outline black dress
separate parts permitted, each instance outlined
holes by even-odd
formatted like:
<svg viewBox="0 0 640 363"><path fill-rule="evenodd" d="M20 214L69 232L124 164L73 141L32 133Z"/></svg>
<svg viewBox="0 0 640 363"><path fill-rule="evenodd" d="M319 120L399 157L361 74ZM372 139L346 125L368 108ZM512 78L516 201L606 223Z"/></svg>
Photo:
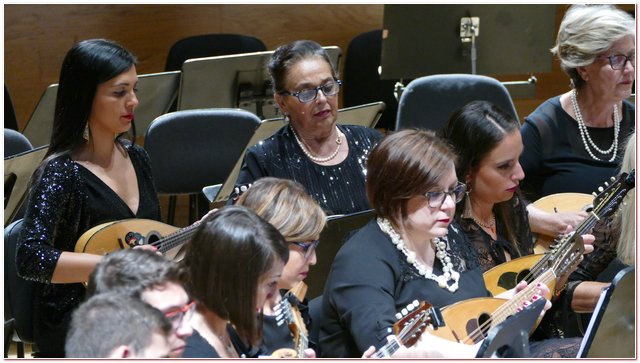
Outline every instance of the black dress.
<svg viewBox="0 0 640 363"><path fill-rule="evenodd" d="M92 227L105 222L131 218L140 218L160 220L160 207L151 174L149 159L145 151L137 145L128 145L126 148L136 173L140 198L138 211L134 214L123 200L109 187L90 171L66 155L55 158L44 167L42 175L31 188L24 220L24 229L21 241L17 246L16 259L18 274L26 279L42 283L38 289L34 303L34 332L39 354L44 357L64 357L64 344L71 313L84 298L85 289L82 283L64 284L52 284L51 279L58 260L63 250L73 252L77 239L86 231Z"/></svg>
<svg viewBox="0 0 640 363"><path fill-rule="evenodd" d="M205 338L200 335L198 331L194 329L192 335L187 340L185 348L181 358L221 358L219 353L215 349ZM240 358L256 358L264 353L256 347L253 347L244 343L235 330L232 325L228 324L226 328L233 346Z"/></svg>
<svg viewBox="0 0 640 363"><path fill-rule="evenodd" d="M337 253L325 286L322 309L323 321L320 327L319 345L323 357L360 357L371 344L378 348L385 344L390 329L397 320L395 314L415 300L425 300L436 307L442 307L460 301L476 297L488 297L480 269L475 262L473 252L467 239L454 224L450 225L448 236L450 253L455 270L461 273L458 290L452 293L438 286L436 282L420 276L414 266L408 263L404 254L396 248L387 234L382 231L374 219L349 239ZM442 266L437 258L433 267L433 274L442 275Z"/></svg>
<svg viewBox="0 0 640 363"><path fill-rule="evenodd" d="M520 161L525 174L522 186L526 199L533 201L547 195L564 192L574 192L590 194L611 177L616 175L623 155L625 142L635 128L635 106L627 101L623 102L621 123L618 144L617 160L609 161L611 154L603 155L592 148L592 153L602 161L594 160L586 151L576 122L561 106L558 95L557 96L546 101L527 117L521 128L521 132L524 148ZM595 128L587 127L592 140L602 149L606 149L613 143L614 128Z"/></svg>
<svg viewBox="0 0 640 363"><path fill-rule="evenodd" d="M261 351L266 355L270 355L279 349L286 348L295 349L295 339L290 327L287 323L287 320L282 318L278 319L276 315L263 315L263 339L261 347ZM308 301L305 299L301 301L294 297L289 297L289 304L295 304L300 314L302 321L307 332L311 330L311 320L308 309ZM317 351L316 343L308 340L308 347ZM287 290L280 290L280 294L284 297L287 292ZM284 323L278 324L279 321ZM307 339L311 338L307 335Z"/></svg>
<svg viewBox="0 0 640 363"><path fill-rule="evenodd" d="M289 126L285 126L269 138L260 142L249 149L246 154L237 180L235 185L244 185L253 182L262 177L269 176L294 180L302 184L310 195L318 202L328 215L339 214L346 214L370 209L366 196L365 187L366 160L369 153L382 136L377 130L359 126L338 125L339 130L345 134L349 147L349 153L346 159L338 165L325 166L315 163L308 158L297 143Z"/></svg>

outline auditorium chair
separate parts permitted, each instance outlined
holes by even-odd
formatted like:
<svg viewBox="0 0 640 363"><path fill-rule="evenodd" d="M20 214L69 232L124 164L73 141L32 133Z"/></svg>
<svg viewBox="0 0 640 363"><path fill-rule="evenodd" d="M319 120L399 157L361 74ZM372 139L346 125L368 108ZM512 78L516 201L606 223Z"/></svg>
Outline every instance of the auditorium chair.
<svg viewBox="0 0 640 363"><path fill-rule="evenodd" d="M4 242L5 246L4 265L4 277L5 281L4 290L5 316L5 334L7 334L6 324L13 318L13 330L10 334L11 340L17 343L17 357L21 358L24 357L24 344L34 344L34 336L33 307L38 283L26 280L18 276L16 262L16 249L23 226L22 219L18 219L4 229ZM10 338L5 335L5 343ZM5 347L5 355L7 351L7 347Z"/></svg>
<svg viewBox="0 0 640 363"><path fill-rule="evenodd" d="M467 74L442 74L422 77L416 79L409 83L403 92L399 103L396 124L396 130L407 128L420 128L438 131L451 115L455 111L472 101L481 100L492 102L498 106L518 120L517 113L510 95L505 86L495 79L487 76Z"/></svg>
<svg viewBox="0 0 640 363"><path fill-rule="evenodd" d="M170 195L167 223L174 225L176 195L189 195L189 225L208 212L209 203L201 194L203 187L224 182L260 123L260 118L246 110L218 108L220 109L200 109L171 112L156 118L147 129L145 137L145 148L151 160L151 167L158 193Z"/></svg>
<svg viewBox="0 0 640 363"><path fill-rule="evenodd" d="M377 29L360 34L352 39L348 45L345 62L343 94L344 108L379 101L384 101L386 109L376 127L390 130L394 130L398 103L394 95L395 80L381 80L378 71L381 62L382 40L382 29Z"/></svg>
<svg viewBox="0 0 640 363"><path fill-rule="evenodd" d="M19 132L15 130L7 128L4 128L4 158L18 154L27 151L31 150L33 148L26 136Z"/></svg>
<svg viewBox="0 0 640 363"><path fill-rule="evenodd" d="M189 59L225 55L266 51L267 49L264 43L259 39L253 36L238 34L204 34L187 37L179 40L173 44L169 51L166 62L165 71L170 71L181 70L183 62Z"/></svg>

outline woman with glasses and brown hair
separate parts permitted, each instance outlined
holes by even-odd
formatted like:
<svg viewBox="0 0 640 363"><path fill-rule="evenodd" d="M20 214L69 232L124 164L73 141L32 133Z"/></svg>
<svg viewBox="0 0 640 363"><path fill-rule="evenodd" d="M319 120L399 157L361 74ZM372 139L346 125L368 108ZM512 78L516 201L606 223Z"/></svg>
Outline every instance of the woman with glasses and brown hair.
<svg viewBox="0 0 640 363"><path fill-rule="evenodd" d="M294 288L306 278L311 267L316 264L316 250L318 246L320 234L326 223L326 216L322 209L297 181L268 177L257 180L238 200L237 205L242 205L252 210L280 231L289 245L289 259L285 265L281 276L278 282L278 288L282 294L274 294L264 305L263 345L265 354L271 354L278 349L285 348L295 348L291 332L287 324L278 325L275 309L281 301L283 294ZM296 301L295 308L299 310L303 317L308 331L310 322L306 301Z"/></svg>
<svg viewBox="0 0 640 363"><path fill-rule="evenodd" d="M475 253L464 233L453 222L456 204L463 198L466 188L457 179L454 164L456 155L431 131L405 129L387 136L372 150L367 166L367 195L378 217L351 237L341 248L335 258L323 294L322 316L324 321L320 324L320 344L322 355L328 357L359 357L371 344L384 353L388 341L395 339L392 327L397 319L396 314L415 300L424 300L438 308L472 298L488 296ZM390 357L435 357L474 358L479 346L462 344L434 336L428 328L415 345L408 348L402 344ZM535 293L542 295L549 291L543 286L535 287Z"/></svg>
<svg viewBox="0 0 640 363"><path fill-rule="evenodd" d="M196 310L191 319L193 334L188 340L182 357L195 358L227 358L256 357L261 354L259 347L262 333L261 324L261 312L266 301L273 298L284 267L289 257L288 245L278 230L246 207L238 206L228 206L205 216L188 246L183 262L190 273L190 292L196 303Z"/></svg>
<svg viewBox="0 0 640 363"><path fill-rule="evenodd" d="M300 40L282 46L276 49L268 66L271 75L275 100L285 118L286 125L269 138L250 148L247 152L236 185L245 185L266 175L300 182L328 214L345 214L369 209L364 189L365 161L370 150L382 135L374 129L358 126L337 125L338 97L341 83L326 51L318 43L307 40Z"/></svg>
<svg viewBox="0 0 640 363"><path fill-rule="evenodd" d="M635 77L635 35L636 25L633 16L611 5L572 5L567 11L560 25L555 46L551 50L559 59L562 70L570 77L572 90L546 101L527 117L521 128L524 151L519 159L526 176L522 183L523 191L528 199L532 201L551 194L566 192L573 192L591 194L605 181L616 174L623 150L624 142L635 127L635 106L627 100L633 92ZM585 217L585 213L545 213L530 205L531 227L535 232L554 236L565 231L567 225L575 225Z"/></svg>

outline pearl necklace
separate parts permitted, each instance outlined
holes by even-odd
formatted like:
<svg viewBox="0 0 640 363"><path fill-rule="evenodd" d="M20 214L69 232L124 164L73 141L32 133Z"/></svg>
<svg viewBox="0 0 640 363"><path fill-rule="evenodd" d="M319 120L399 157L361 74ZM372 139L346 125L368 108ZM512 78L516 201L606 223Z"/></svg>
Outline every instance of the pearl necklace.
<svg viewBox="0 0 640 363"><path fill-rule="evenodd" d="M441 261L443 274L439 276L432 273L427 273L426 267L417 260L415 252L407 249L405 243L397 232L393 228L387 219L377 218L377 222L383 232L389 235L393 244L395 245L397 249L401 250L406 257L406 261L414 267L423 278L436 281L441 288L446 289L453 293L459 288L458 282L460 277L460 273L453 270L453 265L450 257L447 252L446 236L441 239L437 237L431 240L436 250L436 257ZM449 284L450 280L454 282Z"/></svg>
<svg viewBox="0 0 640 363"><path fill-rule="evenodd" d="M618 112L618 108L617 104L614 104L614 139L611 147L606 150L601 150L591 139L579 108L577 98L577 90L573 89L570 97L580 132L582 140L586 150L591 157L596 160L600 161L602 160L594 155L589 146L590 145L601 154L606 155L613 152L612 158L607 161L611 162L615 160L617 153L618 140L621 120L621 116Z"/></svg>
<svg viewBox="0 0 640 363"><path fill-rule="evenodd" d="M335 141L337 145L336 150L330 155L326 157L319 157L313 156L307 148L305 144L299 139L297 134L292 126L290 126L291 129L298 144L301 148L304 154L310 159L318 163L324 163L329 161L335 158L338 154L342 143L341 138L341 134L338 129L338 136Z"/></svg>

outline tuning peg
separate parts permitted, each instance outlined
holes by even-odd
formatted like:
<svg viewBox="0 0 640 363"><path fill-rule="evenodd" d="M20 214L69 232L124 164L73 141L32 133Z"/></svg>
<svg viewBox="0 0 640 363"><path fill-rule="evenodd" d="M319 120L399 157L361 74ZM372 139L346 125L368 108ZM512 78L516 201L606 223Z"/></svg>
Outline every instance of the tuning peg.
<svg viewBox="0 0 640 363"><path fill-rule="evenodd" d="M601 186L599 188L598 186L598 191L601 192L605 189Z"/></svg>
<svg viewBox="0 0 640 363"><path fill-rule="evenodd" d="M592 195L595 197L597 197L597 193L593 192L592 191Z"/></svg>
<svg viewBox="0 0 640 363"><path fill-rule="evenodd" d="M611 177L610 178L610 179L612 182L616 180L617 179L613 176Z"/></svg>
<svg viewBox="0 0 640 363"><path fill-rule="evenodd" d="M399 312L395 314L395 316L396 320L399 320L403 318L403 315Z"/></svg>
<svg viewBox="0 0 640 363"><path fill-rule="evenodd" d="M608 182L604 182L605 186L607 186L608 188L609 184Z"/></svg>

